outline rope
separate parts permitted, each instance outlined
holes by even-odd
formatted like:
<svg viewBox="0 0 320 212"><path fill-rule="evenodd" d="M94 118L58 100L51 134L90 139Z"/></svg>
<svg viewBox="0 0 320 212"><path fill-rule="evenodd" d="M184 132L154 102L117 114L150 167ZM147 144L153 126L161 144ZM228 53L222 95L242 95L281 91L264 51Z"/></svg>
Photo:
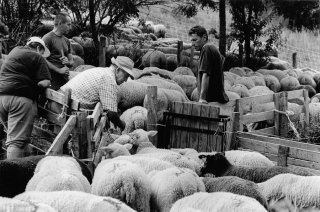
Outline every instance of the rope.
<svg viewBox="0 0 320 212"><path fill-rule="evenodd" d="M293 131L296 137L296 138L301 139L300 135L297 130L295 126L294 127L294 123L291 120L289 116L295 115L294 114L294 112L292 111L281 111L274 109L275 112L286 115L287 118L289 122L289 125Z"/></svg>

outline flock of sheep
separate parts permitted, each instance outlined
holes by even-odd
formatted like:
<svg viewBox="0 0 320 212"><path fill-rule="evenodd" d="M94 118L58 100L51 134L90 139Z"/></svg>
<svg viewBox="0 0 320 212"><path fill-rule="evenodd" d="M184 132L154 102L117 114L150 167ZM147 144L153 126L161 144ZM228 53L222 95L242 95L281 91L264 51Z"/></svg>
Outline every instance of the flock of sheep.
<svg viewBox="0 0 320 212"><path fill-rule="evenodd" d="M91 173L86 164L70 156L32 156L21 159L7 160L0 161L0 211L61 211L76 212L123 211L195 212L235 211L239 212L290 211L320 211L320 177L302 168L289 168L277 166L271 161L260 153L237 150L227 151L223 153L210 152L198 152L193 149L158 149L150 142L149 138L155 135L156 131L145 131L140 128L130 133L122 135L114 135L114 142L102 148L105 156L95 169L94 174Z"/></svg>

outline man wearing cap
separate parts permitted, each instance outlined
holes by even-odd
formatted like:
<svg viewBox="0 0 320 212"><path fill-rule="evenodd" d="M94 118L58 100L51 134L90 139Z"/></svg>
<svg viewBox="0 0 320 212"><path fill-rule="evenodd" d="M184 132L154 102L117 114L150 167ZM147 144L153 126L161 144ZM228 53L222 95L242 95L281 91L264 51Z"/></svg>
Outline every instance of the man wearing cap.
<svg viewBox="0 0 320 212"><path fill-rule="evenodd" d="M31 135L34 119L37 114L37 106L36 102L40 90L49 87L51 78L47 63L44 57L50 56L50 52L40 37L31 37L25 46L19 46L14 48L8 55L1 67L0 74L0 122L5 127L7 134L6 144L7 148L7 159L13 158L24 157L27 150Z"/></svg>
<svg viewBox="0 0 320 212"><path fill-rule="evenodd" d="M76 100L80 101L80 107L83 109L94 109L95 105L99 102L101 102L104 111L107 111L108 119L123 130L125 127L125 123L121 121L117 112L117 94L118 86L127 80L129 76L133 78L132 70L134 65L134 63L130 58L122 56L118 56L115 60L115 58L110 59L112 63L110 67L103 68L101 67L92 68L78 74L63 86L60 88L63 92L66 88L70 88L72 90L71 97Z"/></svg>
<svg viewBox="0 0 320 212"><path fill-rule="evenodd" d="M52 79L52 89L57 90L68 81L69 67L73 67L73 58L71 52L71 45L69 39L64 36L70 30L71 24L71 20L67 13L59 12L56 16L54 20L54 27L52 31L43 36L43 40L49 49L51 54L47 59L48 65L51 73Z"/></svg>

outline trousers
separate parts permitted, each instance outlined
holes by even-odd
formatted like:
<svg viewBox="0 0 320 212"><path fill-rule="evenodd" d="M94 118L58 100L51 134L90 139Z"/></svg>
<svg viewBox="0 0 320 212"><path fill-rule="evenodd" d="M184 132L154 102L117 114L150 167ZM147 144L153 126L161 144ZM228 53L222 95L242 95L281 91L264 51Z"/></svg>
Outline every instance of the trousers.
<svg viewBox="0 0 320 212"><path fill-rule="evenodd" d="M30 142L31 135L33 127L33 123L35 118L37 114L37 106L36 101L32 100L28 98L24 97L9 95L0 95L0 122L6 127L7 133L6 146L15 145L16 147L23 148Z"/></svg>

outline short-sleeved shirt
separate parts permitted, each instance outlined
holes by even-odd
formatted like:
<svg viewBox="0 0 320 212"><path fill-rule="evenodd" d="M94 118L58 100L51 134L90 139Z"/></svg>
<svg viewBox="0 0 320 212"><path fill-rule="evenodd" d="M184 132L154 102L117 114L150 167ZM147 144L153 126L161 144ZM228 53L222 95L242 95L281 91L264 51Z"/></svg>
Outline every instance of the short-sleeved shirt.
<svg viewBox="0 0 320 212"><path fill-rule="evenodd" d="M209 85L207 94L206 101L211 102L216 102L225 103L229 101L229 99L224 90L224 76L222 68L223 64L223 57L220 53L218 49L211 43L206 43L202 48L200 52L200 56L198 68L198 82L200 82L198 85L198 90L200 93L201 84L201 80L204 72L209 75Z"/></svg>
<svg viewBox="0 0 320 212"><path fill-rule="evenodd" d="M50 62L55 66L59 68L65 67L64 66L59 58L63 57L62 56L61 49L63 52L64 56L66 56L71 53L71 44L69 40L69 39L64 36L59 36L54 33L52 31L44 35L42 39L43 39L46 45L50 51L50 56L46 59ZM68 81L68 77L65 75L59 74L51 70L50 70L52 77L52 89L57 90Z"/></svg>
<svg viewBox="0 0 320 212"><path fill-rule="evenodd" d="M37 100L39 92L38 82L44 80L51 80L51 78L47 63L43 57L38 53L26 46L17 46L9 53L1 67L0 74L0 95L10 95L26 97L33 100Z"/></svg>
<svg viewBox="0 0 320 212"><path fill-rule="evenodd" d="M103 109L112 111L117 113L117 98L118 86L116 82L114 71L110 68L105 68L95 67L97 68L92 68L80 73L73 78L63 86L60 89L64 91L66 88L70 88L72 90L71 97L76 100L80 101L80 107L84 109L94 109L95 105L99 102L101 102Z"/></svg>

